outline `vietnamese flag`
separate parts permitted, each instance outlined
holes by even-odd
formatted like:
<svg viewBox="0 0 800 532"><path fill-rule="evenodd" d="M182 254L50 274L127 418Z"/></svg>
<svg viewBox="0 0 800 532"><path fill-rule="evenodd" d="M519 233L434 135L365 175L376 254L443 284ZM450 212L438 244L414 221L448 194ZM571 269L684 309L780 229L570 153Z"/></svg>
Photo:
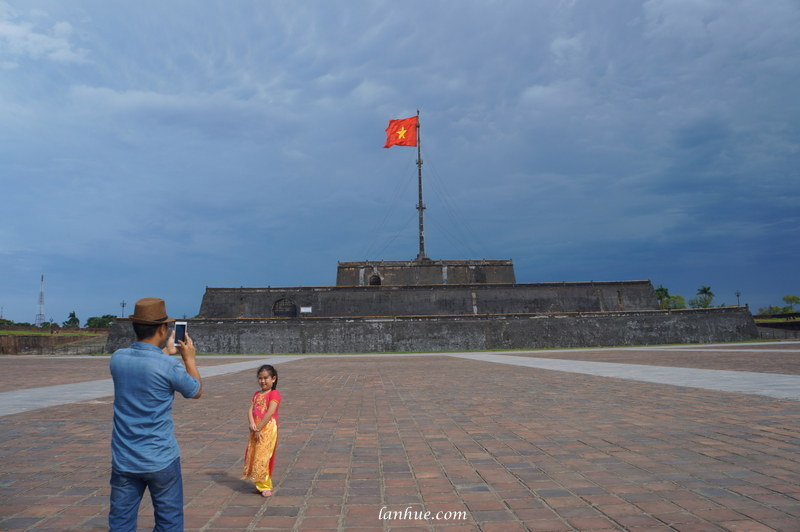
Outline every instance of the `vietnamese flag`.
<svg viewBox="0 0 800 532"><path fill-rule="evenodd" d="M394 145L403 146L417 146L417 138L418 116L415 116L407 118L390 120L387 129L386 127L387 139L384 148L388 148Z"/></svg>

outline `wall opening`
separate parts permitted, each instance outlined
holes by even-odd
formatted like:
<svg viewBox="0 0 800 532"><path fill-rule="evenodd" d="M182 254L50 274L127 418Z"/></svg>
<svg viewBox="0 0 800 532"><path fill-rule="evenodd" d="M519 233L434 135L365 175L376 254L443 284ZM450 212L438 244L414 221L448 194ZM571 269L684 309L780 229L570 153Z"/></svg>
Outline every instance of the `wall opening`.
<svg viewBox="0 0 800 532"><path fill-rule="evenodd" d="M273 317L297 317L298 314L297 307L294 302L286 298L282 298L284 299L280 299L273 304L272 311Z"/></svg>
<svg viewBox="0 0 800 532"><path fill-rule="evenodd" d="M381 284L381 278L376 274L375 274L370 277L369 281L369 285L372 286L380 286Z"/></svg>

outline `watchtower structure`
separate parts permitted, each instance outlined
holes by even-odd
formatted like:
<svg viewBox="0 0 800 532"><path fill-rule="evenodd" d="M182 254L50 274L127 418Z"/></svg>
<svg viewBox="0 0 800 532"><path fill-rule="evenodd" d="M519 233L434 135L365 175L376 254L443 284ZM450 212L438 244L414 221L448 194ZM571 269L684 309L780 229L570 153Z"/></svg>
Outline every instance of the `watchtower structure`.
<svg viewBox="0 0 800 532"><path fill-rule="evenodd" d="M35 323L36 327L41 327L45 321L44 300L44 277L42 273L40 281L40 289L38 303L38 312L36 316Z"/></svg>
<svg viewBox="0 0 800 532"><path fill-rule="evenodd" d="M470 284L508 284L516 282L512 260L437 260L426 259L407 261L359 261L338 263L336 286L404 286Z"/></svg>

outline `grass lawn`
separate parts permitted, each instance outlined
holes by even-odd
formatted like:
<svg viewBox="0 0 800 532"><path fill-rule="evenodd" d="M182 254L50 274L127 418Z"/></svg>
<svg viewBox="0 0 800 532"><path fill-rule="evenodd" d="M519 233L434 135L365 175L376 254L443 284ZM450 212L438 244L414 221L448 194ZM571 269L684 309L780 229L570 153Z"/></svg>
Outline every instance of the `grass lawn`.
<svg viewBox="0 0 800 532"><path fill-rule="evenodd" d="M63 332L51 333L49 330L45 331L28 331L6 330L0 330L0 335L9 335L32 336L49 336L52 334L62 336L82 336L89 337L100 336L96 333L86 332Z"/></svg>

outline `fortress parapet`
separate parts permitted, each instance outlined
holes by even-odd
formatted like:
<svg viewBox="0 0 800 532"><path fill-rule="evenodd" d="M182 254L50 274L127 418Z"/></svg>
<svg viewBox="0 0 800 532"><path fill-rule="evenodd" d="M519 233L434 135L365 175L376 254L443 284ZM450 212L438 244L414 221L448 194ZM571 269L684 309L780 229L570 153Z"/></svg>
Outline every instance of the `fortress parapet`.
<svg viewBox="0 0 800 532"><path fill-rule="evenodd" d="M659 308L652 284L648 281L619 281L613 282L470 284L426 285L383 285L316 287L207 288L202 301L199 318L258 318L436 316L463 316L536 313L591 312L634 310L655 310Z"/></svg>
<svg viewBox="0 0 800 532"><path fill-rule="evenodd" d="M422 285L479 284L507 284L516 282L512 260L438 260L425 259L408 261L378 261L338 262L336 286Z"/></svg>

